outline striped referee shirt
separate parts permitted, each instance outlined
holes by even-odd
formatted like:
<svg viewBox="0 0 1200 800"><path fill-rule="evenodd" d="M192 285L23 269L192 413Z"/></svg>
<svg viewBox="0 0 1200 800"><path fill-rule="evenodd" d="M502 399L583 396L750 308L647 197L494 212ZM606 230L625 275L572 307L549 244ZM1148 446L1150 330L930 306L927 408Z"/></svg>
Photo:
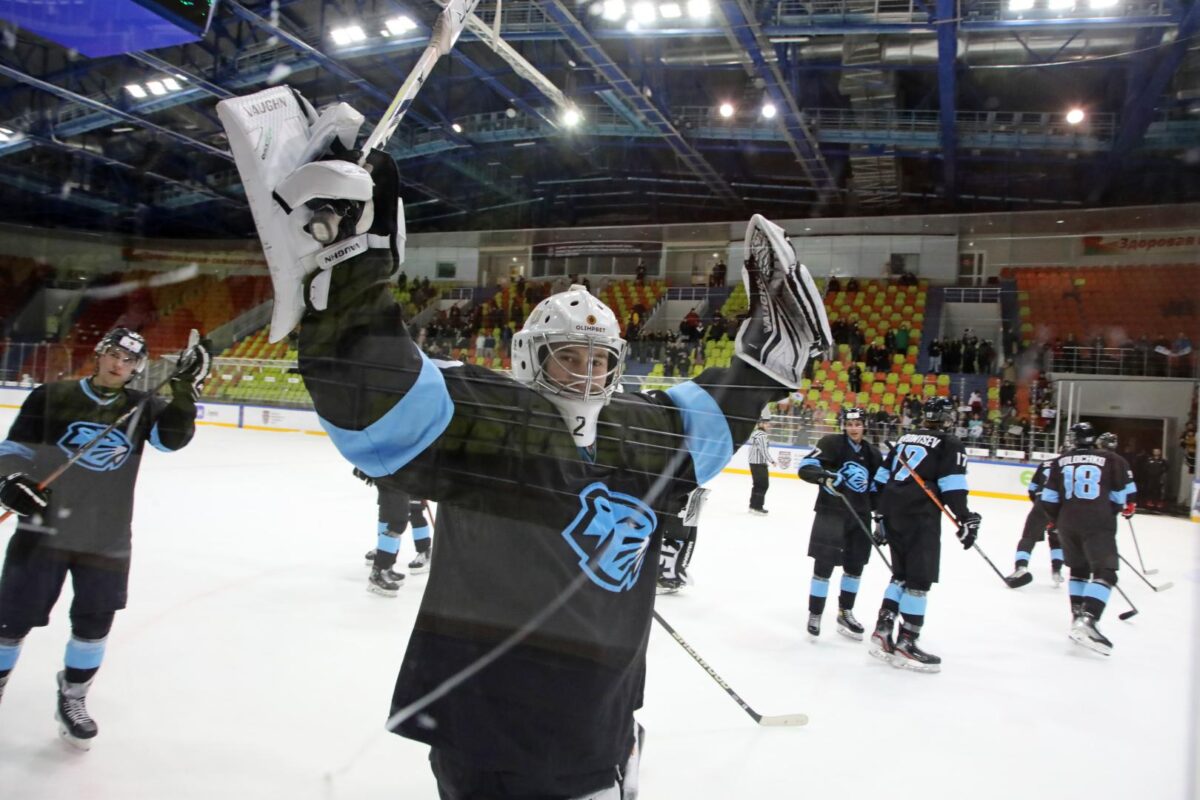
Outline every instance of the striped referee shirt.
<svg viewBox="0 0 1200 800"><path fill-rule="evenodd" d="M769 442L767 433L761 429L756 429L753 433L749 441L750 447L749 464L775 464L771 456L769 450Z"/></svg>

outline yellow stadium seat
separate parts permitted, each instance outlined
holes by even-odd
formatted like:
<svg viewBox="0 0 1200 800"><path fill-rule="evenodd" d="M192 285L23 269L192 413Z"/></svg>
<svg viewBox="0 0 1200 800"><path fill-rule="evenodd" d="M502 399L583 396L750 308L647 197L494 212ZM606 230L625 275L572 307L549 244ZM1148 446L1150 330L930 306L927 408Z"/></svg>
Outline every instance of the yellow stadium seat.
<svg viewBox="0 0 1200 800"><path fill-rule="evenodd" d="M948 387L950 382L950 377L946 374L942 374L937 377L937 386L942 387Z"/></svg>

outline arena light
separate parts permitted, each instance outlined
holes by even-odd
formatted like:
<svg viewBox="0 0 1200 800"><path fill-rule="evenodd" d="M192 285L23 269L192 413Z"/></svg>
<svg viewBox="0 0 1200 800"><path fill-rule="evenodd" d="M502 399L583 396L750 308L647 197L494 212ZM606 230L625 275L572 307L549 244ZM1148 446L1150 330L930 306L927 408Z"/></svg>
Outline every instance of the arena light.
<svg viewBox="0 0 1200 800"><path fill-rule="evenodd" d="M365 41L367 37L361 26L354 25L339 28L335 28L330 31L330 36L336 45L343 46Z"/></svg>
<svg viewBox="0 0 1200 800"><path fill-rule="evenodd" d="M732 104L725 102L720 105L718 111L721 117L727 119L732 117L734 113L734 108Z"/></svg>
<svg viewBox="0 0 1200 800"><path fill-rule="evenodd" d="M1034 8L1034 0L1009 0L1008 9L1011 12L1023 12L1031 10Z"/></svg>
<svg viewBox="0 0 1200 800"><path fill-rule="evenodd" d="M180 91L182 88L180 84L173 78L164 78L162 81L163 85L170 91Z"/></svg>
<svg viewBox="0 0 1200 800"><path fill-rule="evenodd" d="M129 84L124 87L129 94L136 99L142 99L147 97L148 95L145 89L139 84Z"/></svg>
<svg viewBox="0 0 1200 800"><path fill-rule="evenodd" d="M767 102L762 107L761 112L763 117L767 119L772 119L777 115L777 109L773 103Z"/></svg>
<svg viewBox="0 0 1200 800"><path fill-rule="evenodd" d="M687 5L687 9L689 17L697 20L703 20L708 18L711 14L711 5L709 0L688 0Z"/></svg>
<svg viewBox="0 0 1200 800"><path fill-rule="evenodd" d="M464 131L461 125L457 123L452 123L451 127L454 133L460 134Z"/></svg>
<svg viewBox="0 0 1200 800"><path fill-rule="evenodd" d="M1072 125L1077 125L1084 121L1086 116L1084 111L1079 108L1072 108L1066 113L1065 118L1067 122Z"/></svg>
<svg viewBox="0 0 1200 800"><path fill-rule="evenodd" d="M564 125L569 128L575 128L583 119L582 115L576 107L570 107L565 110L561 116L561 120Z"/></svg>
<svg viewBox="0 0 1200 800"><path fill-rule="evenodd" d="M1115 8L1119 4L1119 0L1089 0L1089 8L1093 10L1103 10Z"/></svg>
<svg viewBox="0 0 1200 800"><path fill-rule="evenodd" d="M15 133L13 130L5 127L0 127L0 142L8 142L14 137Z"/></svg>
<svg viewBox="0 0 1200 800"><path fill-rule="evenodd" d="M1075 0L1047 0L1047 6L1050 11L1072 11L1075 7Z"/></svg>
<svg viewBox="0 0 1200 800"><path fill-rule="evenodd" d="M149 81L146 85L152 95L161 96L167 95L168 91L161 81L154 80L156 81Z"/></svg>
<svg viewBox="0 0 1200 800"><path fill-rule="evenodd" d="M657 17L657 10L654 4L646 0L640 0L632 6L632 18L641 25L645 26L653 24Z"/></svg>
<svg viewBox="0 0 1200 800"><path fill-rule="evenodd" d="M664 3L658 7L658 14L664 19L679 19L682 15L682 10L679 4L674 2Z"/></svg>
<svg viewBox="0 0 1200 800"><path fill-rule="evenodd" d="M417 25L410 17L404 15L388 19L385 23L387 30L394 35L402 35L416 29Z"/></svg>
<svg viewBox="0 0 1200 800"><path fill-rule="evenodd" d="M624 0L604 0L602 15L603 19L610 21L618 21L624 17L626 13L626 6Z"/></svg>

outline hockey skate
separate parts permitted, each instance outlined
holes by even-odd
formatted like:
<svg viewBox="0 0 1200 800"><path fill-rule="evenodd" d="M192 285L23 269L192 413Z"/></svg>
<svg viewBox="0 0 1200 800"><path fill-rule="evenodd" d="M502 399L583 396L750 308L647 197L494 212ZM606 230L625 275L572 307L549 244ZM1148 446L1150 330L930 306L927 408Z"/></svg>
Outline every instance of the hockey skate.
<svg viewBox="0 0 1200 800"><path fill-rule="evenodd" d="M895 644L894 650L890 658L892 666L919 672L930 673L935 673L940 671L941 658L921 650L916 642L917 637L906 630L902 630Z"/></svg>
<svg viewBox="0 0 1200 800"><path fill-rule="evenodd" d="M838 611L837 620L837 632L842 635L857 641L863 641L865 629L854 616L851 609L842 609Z"/></svg>
<svg viewBox="0 0 1200 800"><path fill-rule="evenodd" d="M1051 575L1052 581L1056 589L1066 581L1061 569L1053 569Z"/></svg>
<svg viewBox="0 0 1200 800"><path fill-rule="evenodd" d="M57 675L58 688L56 718L59 723L60 737L69 745L83 751L90 750L92 741L98 732L98 726L88 713L85 702L92 680L81 683L66 683L65 672L60 671Z"/></svg>
<svg viewBox="0 0 1200 800"><path fill-rule="evenodd" d="M819 637L820 633L821 618L821 614L813 614L809 613L806 629L809 636L814 638Z"/></svg>
<svg viewBox="0 0 1200 800"><path fill-rule="evenodd" d="M1096 620L1091 614L1084 612L1076 617L1070 632L1069 637L1072 641L1094 652L1107 656L1111 655L1113 645L1096 627Z"/></svg>
<svg viewBox="0 0 1200 800"><path fill-rule="evenodd" d="M422 574L428 572L430 568L430 551L418 552L414 559L408 564L408 568L412 574Z"/></svg>
<svg viewBox="0 0 1200 800"><path fill-rule="evenodd" d="M1012 574L1003 578L1010 588L1019 588L1032 582L1033 576L1025 566L1018 566Z"/></svg>
<svg viewBox="0 0 1200 800"><path fill-rule="evenodd" d="M368 579L367 591L387 597L395 596L403 584L405 576L388 569L373 568Z"/></svg>
<svg viewBox="0 0 1200 800"><path fill-rule="evenodd" d="M3 696L6 685L10 676L5 674L3 677L0 677L0 701L2 701Z"/></svg>
<svg viewBox="0 0 1200 800"><path fill-rule="evenodd" d="M873 657L889 663L895 650L895 645L893 639L893 632L894 616L889 613L881 613L871 637L871 646L868 653Z"/></svg>
<svg viewBox="0 0 1200 800"><path fill-rule="evenodd" d="M765 509L758 509L751 507L748 512L755 515L764 516L770 513Z"/></svg>
<svg viewBox="0 0 1200 800"><path fill-rule="evenodd" d="M656 594L662 595L678 593L685 584L684 580L678 576L672 577L668 577L661 575L657 578L656 589Z"/></svg>

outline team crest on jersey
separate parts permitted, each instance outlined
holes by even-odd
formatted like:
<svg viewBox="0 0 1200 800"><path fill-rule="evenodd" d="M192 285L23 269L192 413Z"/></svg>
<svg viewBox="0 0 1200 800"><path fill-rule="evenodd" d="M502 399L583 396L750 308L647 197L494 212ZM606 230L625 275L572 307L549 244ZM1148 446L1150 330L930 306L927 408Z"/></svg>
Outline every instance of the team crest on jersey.
<svg viewBox="0 0 1200 800"><path fill-rule="evenodd" d="M869 475L867 469L860 463L853 461L846 461L839 470L844 482L852 491L858 493L863 493L867 492L869 484Z"/></svg>
<svg viewBox="0 0 1200 800"><path fill-rule="evenodd" d="M580 566L594 583L612 593L630 589L638 580L657 520L653 511L639 499L625 494L612 492L604 483L589 484L579 495L582 510L562 534L580 558Z"/></svg>
<svg viewBox="0 0 1200 800"><path fill-rule="evenodd" d="M78 465L97 472L117 470L126 462L133 449L129 439L121 431L114 429L109 432L77 462ZM66 432L56 444L69 456L73 456L82 448L90 444L107 426L92 422L76 421L69 425Z"/></svg>

